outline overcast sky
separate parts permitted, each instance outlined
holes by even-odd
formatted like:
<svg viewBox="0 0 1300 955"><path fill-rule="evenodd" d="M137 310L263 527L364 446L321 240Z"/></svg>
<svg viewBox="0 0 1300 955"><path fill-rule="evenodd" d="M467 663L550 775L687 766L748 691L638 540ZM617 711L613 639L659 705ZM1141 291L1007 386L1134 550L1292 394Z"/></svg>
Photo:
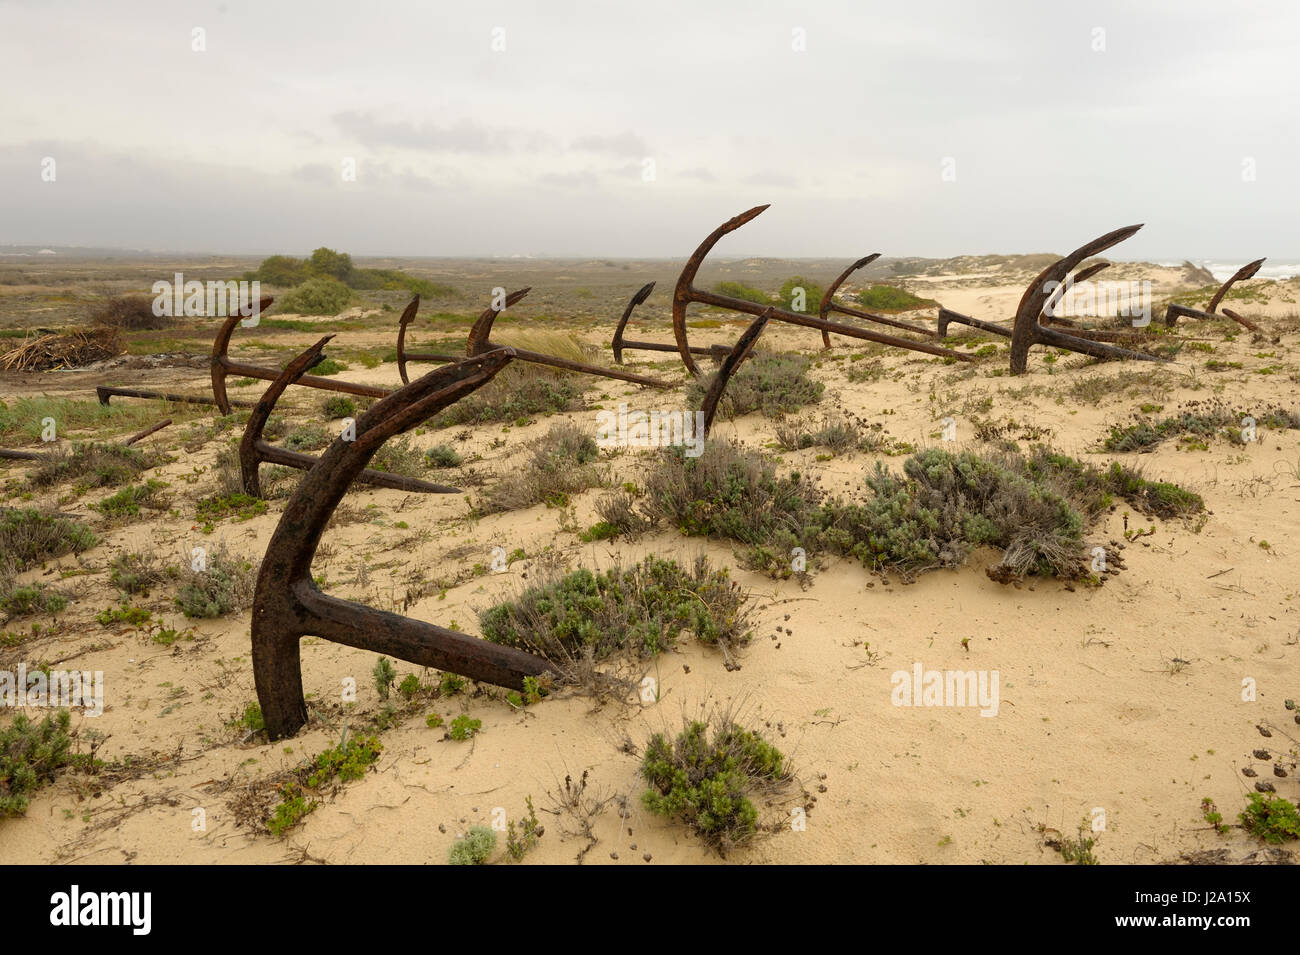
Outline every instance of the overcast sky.
<svg viewBox="0 0 1300 955"><path fill-rule="evenodd" d="M1017 3L935 2L508 2L0 2L0 243L106 246L160 250L300 254L322 244L364 255L686 256L721 221L761 202L773 208L718 247L719 255L836 256L1066 251L1101 233L1138 221L1148 226L1112 254L1127 258L1300 258L1300 3Z"/></svg>

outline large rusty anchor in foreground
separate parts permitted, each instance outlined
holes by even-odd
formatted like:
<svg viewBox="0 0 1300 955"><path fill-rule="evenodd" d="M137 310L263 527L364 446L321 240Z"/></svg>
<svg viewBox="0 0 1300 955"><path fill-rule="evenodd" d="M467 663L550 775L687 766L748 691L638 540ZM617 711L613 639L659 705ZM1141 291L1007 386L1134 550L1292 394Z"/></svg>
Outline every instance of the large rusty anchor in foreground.
<svg viewBox="0 0 1300 955"><path fill-rule="evenodd" d="M769 205L760 205L730 219L707 237L687 261L675 287L673 303L673 327L678 350L683 362L691 374L698 377L701 372L695 361L687 339L686 312L689 303L696 302L759 316L770 311L769 318L783 322L846 336L963 361L973 361L972 356L934 345L870 331L806 314L786 310L695 288L692 283L705 257L723 236L740 228L767 209Z"/></svg>
<svg viewBox="0 0 1300 955"><path fill-rule="evenodd" d="M517 360L556 368L567 371L621 380L653 387L670 387L670 382L518 348L511 348ZM531 291L530 286L507 294L500 309L492 304L476 319L467 336L466 356L471 357L499 347L489 340L493 325L501 313L521 300ZM403 313L400 322L397 350L399 373L404 383L408 381L407 363L411 361L457 361L460 357L442 354L407 352L405 348L406 329L415 316L419 301L417 295Z"/></svg>
<svg viewBox="0 0 1300 955"><path fill-rule="evenodd" d="M300 639L309 635L519 691L526 677L564 677L559 667L540 657L429 623L323 594L312 578L311 565L327 523L352 482L366 474L365 466L387 439L410 430L490 381L517 356L511 348L495 348L434 370L376 403L356 423L354 440L337 439L308 470L289 501L269 542L258 576L252 619L252 655L256 688L268 735L273 740L293 735L307 720L301 673ZM749 354L774 310L769 308L749 326L723 361L702 403L705 436L709 433L719 402L732 375ZM283 389L318 360L326 338L295 359L269 392ZM254 415L268 415L275 395L261 402Z"/></svg>
<svg viewBox="0 0 1300 955"><path fill-rule="evenodd" d="M1204 311L1172 303L1167 308L1164 321L1167 327L1173 327L1179 317L1206 319L1218 318L1216 311L1224 297L1236 282L1254 277L1267 258L1261 258L1244 265L1225 281L1215 293ZM1259 326L1245 318L1233 310L1225 307L1221 313L1252 331L1260 331Z"/></svg>
<svg viewBox="0 0 1300 955"><path fill-rule="evenodd" d="M252 618L252 656L256 690L270 740L293 735L307 720L300 665L300 638L309 635L517 690L522 689L524 678L559 672L557 667L540 657L439 626L324 594L312 579L311 564L326 525L351 483L388 438L412 429L442 409L486 384L515 357L511 349L497 349L435 370L377 402L357 421L355 441L336 439L299 483L273 534L259 572Z"/></svg>
<svg viewBox="0 0 1300 955"><path fill-rule="evenodd" d="M1046 345L1105 359L1156 361L1166 361L1159 356L1120 348L1079 334L1068 334L1044 324L1042 320L1049 302L1064 294L1063 285L1069 275L1079 264L1135 234L1143 225L1137 224L1110 232L1084 245L1045 269L1029 283L1021 299L1011 328L978 320L944 308L940 309L939 332L945 336L949 322L958 322L998 335L1011 338L1010 370L1015 376L1026 373L1029 348L1035 345ZM1090 275L1100 270L1094 266L1082 271Z"/></svg>

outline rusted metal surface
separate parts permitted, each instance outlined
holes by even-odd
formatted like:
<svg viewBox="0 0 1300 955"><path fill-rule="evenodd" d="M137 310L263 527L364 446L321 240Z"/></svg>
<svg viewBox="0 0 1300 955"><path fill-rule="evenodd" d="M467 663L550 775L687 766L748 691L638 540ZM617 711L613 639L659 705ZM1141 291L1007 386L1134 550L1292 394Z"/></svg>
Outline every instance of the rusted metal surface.
<svg viewBox="0 0 1300 955"><path fill-rule="evenodd" d="M653 289L656 283L650 282L637 291L629 302L618 324L611 344L616 364L623 364L622 354L624 350L643 350L661 352L674 352L678 350L676 344L628 340L623 337L628 320L636 306L643 303ZM707 347L691 346L690 350L692 354L710 358L715 361L721 361L732 352L726 345L713 345Z"/></svg>
<svg viewBox="0 0 1300 955"><path fill-rule="evenodd" d="M1254 277L1267 259L1264 257L1246 264L1239 269L1222 284L1212 297L1205 310L1198 309L1171 303L1167 308L1165 316L1165 325L1173 328L1178 318L1183 317L1202 319L1212 319L1218 317L1216 311L1227 293L1236 282ZM1252 330L1258 331L1258 326L1248 322L1235 312L1223 309L1224 315Z"/></svg>
<svg viewBox="0 0 1300 955"><path fill-rule="evenodd" d="M121 443L125 447L136 443L169 426L173 423L173 419L167 418L160 422L134 434Z"/></svg>
<svg viewBox="0 0 1300 955"><path fill-rule="evenodd" d="M404 310L399 319L399 330L397 342L397 358L400 377L403 385L410 383L406 365L408 361L451 362L458 360L457 356L428 353L408 353L405 348L406 329L416 316L421 299L417 293Z"/></svg>
<svg viewBox="0 0 1300 955"><path fill-rule="evenodd" d="M561 358L518 348L512 348L517 360L534 363L569 371L630 382L657 388L670 387L671 383L657 379ZM498 346L490 341L491 329L500 311L489 306L471 328L467 341L467 355L474 356ZM529 287L510 294L506 299L507 308L529 293Z"/></svg>
<svg viewBox="0 0 1300 955"><path fill-rule="evenodd" d="M698 377L701 373L695 361L687 339L686 309L693 302L716 306L756 316L762 315L767 309L771 309L770 319L897 347L965 361L973 361L971 356L938 346L873 332L824 319L694 288L693 282L704 259L722 237L737 230L767 209L767 204L753 208L725 222L706 238L687 261L679 277L674 291L673 308L674 334L683 363L692 375Z"/></svg>
<svg viewBox="0 0 1300 955"><path fill-rule="evenodd" d="M215 399L203 396L186 395L100 385L95 388L99 404L109 406L111 397L126 397L163 400L175 403L194 403L215 406L219 404ZM227 403L232 407L252 408L256 402L232 400Z"/></svg>
<svg viewBox="0 0 1300 955"><path fill-rule="evenodd" d="M237 313L225 319L214 340L211 356L211 372L212 388L216 404L224 414L230 414L233 406L226 392L226 378L231 374L273 382L280 374L279 369L271 369L232 360L226 355L235 326L245 318ZM381 398L390 394L390 389L338 380L328 377L303 375L295 384L316 389L336 392L363 397ZM264 312L274 300L268 297L262 299L259 309Z"/></svg>
<svg viewBox="0 0 1300 955"><path fill-rule="evenodd" d="M1067 318L1056 316L1052 313L1067 293L1077 284L1088 280L1111 265L1107 262L1100 262L1079 270L1065 279L1057 288L1045 304L1039 320L1042 325L1050 325L1054 324L1072 328L1076 326L1076 322Z"/></svg>
<svg viewBox="0 0 1300 955"><path fill-rule="evenodd" d="M653 387L669 387L669 382L517 348L514 350L517 360L544 365L578 373L622 380ZM467 337L466 355L471 357L497 347L490 339L493 324L501 313L521 300L531 291L531 286L508 293L501 308L490 306L475 320ZM415 316L419 300L417 296L403 314L399 329L398 346L399 372L404 383L408 381L407 363L411 361L426 361L449 362L459 361L462 356L427 353L414 353L405 351L405 330Z"/></svg>
<svg viewBox="0 0 1300 955"><path fill-rule="evenodd" d="M757 340L764 330L774 310L769 308L752 322L723 360L702 402L701 409L704 413L704 438L710 433L720 400L732 376L739 367L749 356Z"/></svg>
<svg viewBox="0 0 1300 955"><path fill-rule="evenodd" d="M1074 328L1076 323L1068 319L1051 315L1052 311L1070 289L1076 284L1086 280L1108 267L1111 263L1101 262L1082 269L1065 279L1056 289L1044 304L1039 320L1044 325L1052 324ZM948 326L954 322L976 328L1003 337L1011 337L1012 329L1002 325L981 320L941 307L938 323L938 334L940 338L946 338Z"/></svg>
<svg viewBox="0 0 1300 955"><path fill-rule="evenodd" d="M880 253L873 253L856 261L844 270L825 291L819 306L819 315L824 321L832 311L908 331L932 338L940 337L935 330L904 321L874 314L863 310L838 304L834 300L834 296L840 287L852 273L864 267L880 257ZM830 333L828 329L822 328L823 344L825 348L830 348Z"/></svg>
<svg viewBox="0 0 1300 955"><path fill-rule="evenodd" d="M1142 226L1138 224L1115 230L1091 241L1043 270L1028 286L1018 306L1011 337L1010 370L1014 376L1027 372L1028 351L1032 345L1048 345L1100 358L1154 361L1165 361L1158 357L1067 334L1042 325L1039 320L1046 303L1058 286L1082 261L1108 249L1136 233Z"/></svg>
<svg viewBox="0 0 1300 955"><path fill-rule="evenodd" d="M1244 327L1254 332L1260 332L1261 330L1259 325L1247 319L1243 316L1229 308L1223 307L1221 311L1223 315L1242 325Z"/></svg>
<svg viewBox="0 0 1300 955"><path fill-rule="evenodd" d="M449 629L323 594L312 578L311 565L325 527L348 488L385 441L422 423L444 408L487 383L515 357L512 349L498 348L434 370L376 403L358 420L355 441L336 440L303 477L275 529L259 570L252 619L252 656L256 688L268 735L273 740L293 735L307 720L300 664L300 638L309 635L519 691L526 677L559 673L555 666L542 658Z"/></svg>
<svg viewBox="0 0 1300 955"><path fill-rule="evenodd" d="M312 456L272 445L264 440L263 431L277 402L287 388L312 367L324 360L323 347L334 337L328 334L289 363L271 384L252 412L246 425L239 451L242 484L245 493L261 498L260 464L269 463L305 470L315 467L318 459ZM460 493L460 488L426 482L415 478L363 468L354 479L358 482L387 488L420 493Z"/></svg>

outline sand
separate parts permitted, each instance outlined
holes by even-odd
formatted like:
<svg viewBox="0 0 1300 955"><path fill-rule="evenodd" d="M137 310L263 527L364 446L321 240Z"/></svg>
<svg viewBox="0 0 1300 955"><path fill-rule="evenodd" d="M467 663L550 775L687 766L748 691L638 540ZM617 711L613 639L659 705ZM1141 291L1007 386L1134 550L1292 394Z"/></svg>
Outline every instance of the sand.
<svg viewBox="0 0 1300 955"><path fill-rule="evenodd" d="M488 686L423 708L381 733L383 752L372 773L339 789L282 840L238 826L229 801L241 785L295 764L337 742L338 698L345 677L356 678L359 711L381 706L370 676L376 655L309 638L302 649L305 690L335 726L314 722L294 739L269 744L224 725L255 698L249 652L249 614L196 623L194 638L164 648L135 632L102 628L93 615L115 601L106 564L122 548L151 548L179 562L193 545L223 542L235 553L259 560L285 502L273 499L268 514L203 534L192 517L220 442L178 455L156 475L171 482L177 514L104 531L105 544L26 577L54 581L60 568L89 568L64 584L76 594L59 637L5 653L5 665L41 658L106 673L107 699L103 717L73 722L109 734L101 758L168 756L90 796L85 777L67 773L35 796L25 817L0 822L0 857L12 862L173 863L443 863L455 835L504 815L517 820L531 795L546 832L524 863L714 863L722 861L679 825L650 815L640 806L637 751L650 736L709 706L735 704L788 754L815 804L802 831L787 825L726 859L738 863L1063 864L1048 842L1105 813L1094 851L1104 864L1154 863L1220 844L1245 851L1254 844L1241 832L1219 838L1200 817L1201 798L1210 796L1232 822L1251 783L1240 773L1261 741L1255 724L1290 720L1281 703L1297 690L1297 532L1300 528L1300 432L1261 431L1261 442L1180 452L1175 440L1146 455L1103 455L1099 440L1149 402L1166 408L1214 397L1239 408L1300 407L1299 326L1282 284L1268 303L1250 306L1277 344L1186 326L1213 343L1213 355L1185 349L1175 365L1095 364L1073 355L1049 365L1035 348L1027 377L1007 377L1005 351L969 369L894 350L879 357L888 374L871 384L850 384L843 374L862 347L841 338L824 354L815 331L774 325L762 344L808 351L828 392L812 416L842 407L919 447L938 443L941 418L955 418L958 448L976 448L974 416L1046 427L1053 447L1101 464L1116 457L1203 494L1210 512L1205 522L1155 521L1155 534L1125 544L1125 571L1095 589L1047 581L1002 586L983 573L998 555L980 551L962 569L924 574L912 582L874 575L850 560L830 560L806 588L737 569L731 545L660 532L635 542L583 543L545 506L470 521L462 495L426 496L354 486L345 503L371 517L330 530L315 568L331 594L399 606L412 576L462 575L463 583L415 601L408 615L477 633L477 611L525 586L543 548L555 547L570 565L603 566L653 553L688 558L702 551L743 583L756 607L756 637L729 672L720 652L688 642L647 669L661 687L658 702L604 702L570 692L518 711ZM994 718L971 708L894 706L890 674L923 668L998 671L1001 704ZM484 426L456 446L489 476L517 467L537 437L561 418L594 429L591 409L514 427ZM1023 276L938 277L914 289L983 319L1006 319L1024 288ZM816 448L782 456L833 491L858 482L878 458L897 470L903 459L855 452L823 461ZM594 844L549 809L565 782L588 773L589 792L612 801L592 821ZM604 406L681 407L680 389L665 397L616 382L599 382L587 398ZM777 423L755 415L719 424L714 438L766 447ZM84 396L82 379L53 375L0 384L4 399L35 390ZM428 709L482 719L482 731L467 743L424 725ZM201 368L141 371L142 386L204 388ZM1138 373L1148 378L1082 400L1069 395L1080 382ZM625 451L608 461L618 481L637 480L650 454ZM497 546L530 554L503 573L473 574ZM589 527L600 490L576 496L569 527ZM1100 543L1124 540L1124 506L1091 535ZM186 627L164 587L142 603ZM344 377L394 385L397 367L385 364ZM285 402L305 420L320 396L294 388ZM639 335L669 338L661 309L639 320ZM695 332L699 344L734 340L738 325ZM87 496L59 504L98 525ZM421 448L450 441L453 430L418 435ZM679 364L632 364L684 380ZM1220 374L1204 368L1210 358L1244 365ZM176 445L176 427L150 440L160 448ZM1258 686L1255 702L1242 701L1244 679ZM231 390L239 397L260 395L261 384ZM1280 793L1295 797L1293 780L1277 780ZM603 344L609 328L585 336ZM396 660L399 677L417 668ZM1131 528L1153 523L1131 513Z"/></svg>

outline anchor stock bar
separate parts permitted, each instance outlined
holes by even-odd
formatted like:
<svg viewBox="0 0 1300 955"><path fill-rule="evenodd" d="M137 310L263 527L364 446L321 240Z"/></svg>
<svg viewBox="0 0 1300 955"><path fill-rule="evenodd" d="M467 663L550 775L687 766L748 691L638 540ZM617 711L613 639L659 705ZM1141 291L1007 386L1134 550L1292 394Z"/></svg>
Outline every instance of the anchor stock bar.
<svg viewBox="0 0 1300 955"><path fill-rule="evenodd" d="M701 373L690 350L686 327L686 308L693 302L720 307L756 316L771 308L769 319L902 348L965 361L974 361L971 356L937 346L873 332L826 320L695 288L693 282L705 257L723 236L737 230L767 209L769 205L761 205L746 211L725 222L706 238L687 261L679 277L674 291L673 308L674 334L682 361L692 375L698 377Z"/></svg>

